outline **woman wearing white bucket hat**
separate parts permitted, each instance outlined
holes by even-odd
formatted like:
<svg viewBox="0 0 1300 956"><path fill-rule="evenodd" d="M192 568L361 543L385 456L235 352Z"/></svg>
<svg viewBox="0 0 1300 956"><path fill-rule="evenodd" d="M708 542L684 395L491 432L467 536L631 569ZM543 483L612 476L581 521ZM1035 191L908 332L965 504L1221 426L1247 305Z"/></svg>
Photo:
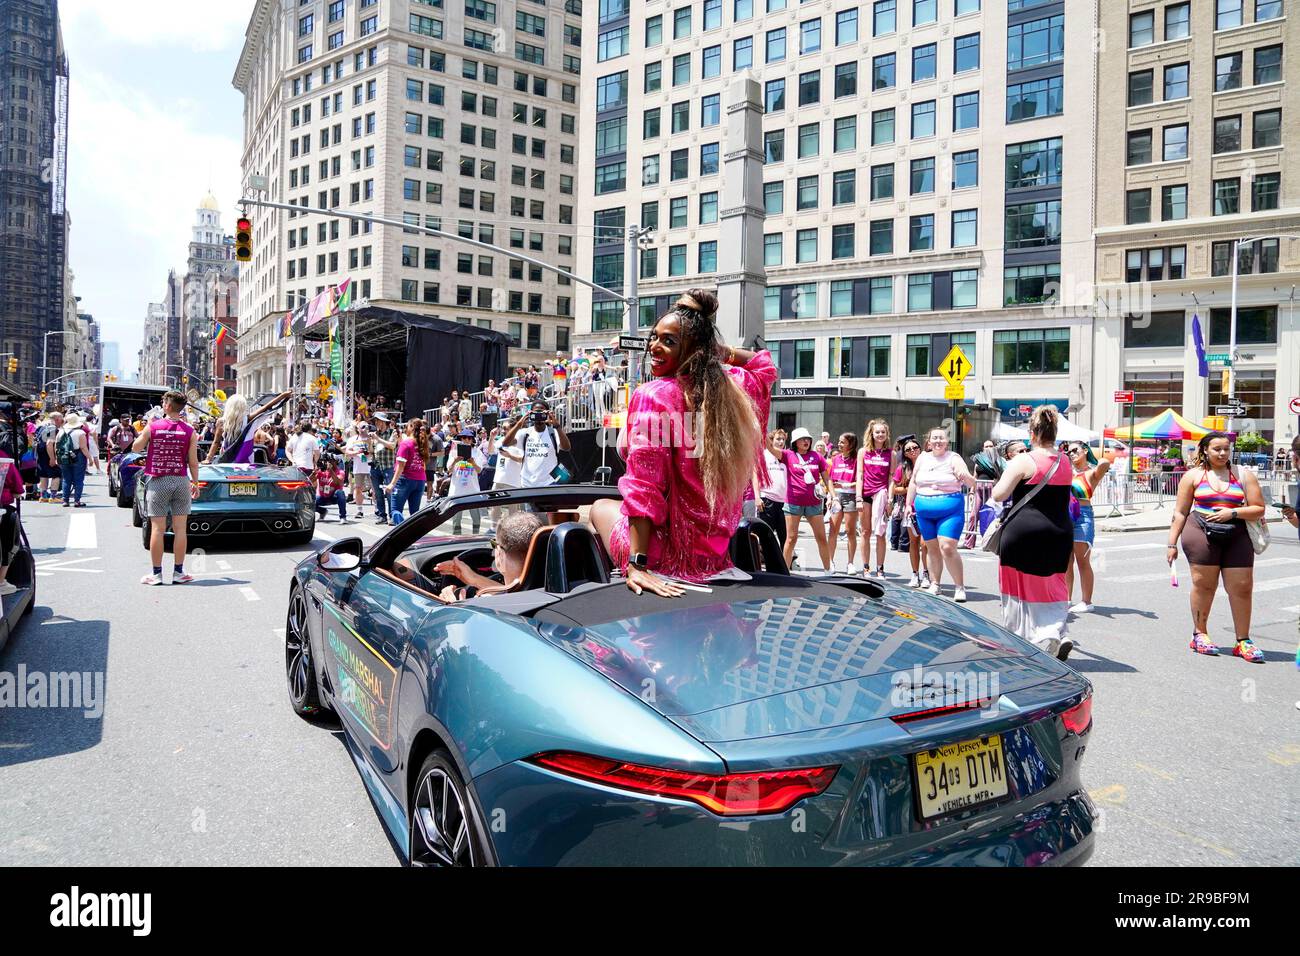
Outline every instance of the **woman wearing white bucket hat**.
<svg viewBox="0 0 1300 956"><path fill-rule="evenodd" d="M824 502L833 492L829 477L829 465L825 458L811 448L814 439L806 428L797 428L791 435L790 447L784 450L782 460L787 472L787 491L785 508L787 533L784 551L787 566L792 561L801 521L807 519L812 529L824 570L830 571L833 545L828 536L823 518ZM818 486L825 491L819 495Z"/></svg>

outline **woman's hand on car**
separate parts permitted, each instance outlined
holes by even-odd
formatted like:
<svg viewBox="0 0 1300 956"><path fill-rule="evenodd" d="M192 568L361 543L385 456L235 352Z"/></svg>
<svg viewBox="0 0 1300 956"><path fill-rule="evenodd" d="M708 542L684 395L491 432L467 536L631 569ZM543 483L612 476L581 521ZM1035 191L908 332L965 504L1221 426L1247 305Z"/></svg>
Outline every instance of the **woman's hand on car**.
<svg viewBox="0 0 1300 956"><path fill-rule="evenodd" d="M662 578L652 572L629 564L626 575L626 583L628 588L638 595L646 591L665 597L679 597L686 591L678 585Z"/></svg>

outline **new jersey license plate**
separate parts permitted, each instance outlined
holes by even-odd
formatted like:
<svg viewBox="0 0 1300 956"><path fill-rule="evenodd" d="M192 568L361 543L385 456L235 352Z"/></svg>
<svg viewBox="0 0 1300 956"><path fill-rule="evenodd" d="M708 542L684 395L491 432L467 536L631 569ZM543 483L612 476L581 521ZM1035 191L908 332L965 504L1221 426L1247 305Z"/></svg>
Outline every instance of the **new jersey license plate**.
<svg viewBox="0 0 1300 956"><path fill-rule="evenodd" d="M1002 742L999 734L949 745L914 755L915 782L922 819L930 819L993 801L1008 794L1008 784Z"/></svg>
<svg viewBox="0 0 1300 956"><path fill-rule="evenodd" d="M234 483L229 486L229 492L231 496L246 496L255 497L258 493L258 485L255 483Z"/></svg>

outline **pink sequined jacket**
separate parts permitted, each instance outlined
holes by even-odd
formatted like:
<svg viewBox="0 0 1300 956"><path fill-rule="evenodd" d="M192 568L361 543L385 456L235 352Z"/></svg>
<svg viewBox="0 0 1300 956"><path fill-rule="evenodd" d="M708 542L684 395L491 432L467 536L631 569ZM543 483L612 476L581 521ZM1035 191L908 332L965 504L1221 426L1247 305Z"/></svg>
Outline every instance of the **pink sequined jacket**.
<svg viewBox="0 0 1300 956"><path fill-rule="evenodd" d="M728 545L742 514L742 499L719 504L715 512L710 509L700 475L696 443L701 425L699 417L688 414L683 389L675 379L656 379L637 388L630 401L625 430L620 439L620 452L626 461L626 472L619 482L623 516L648 518L654 527L648 555L651 570L696 582L731 567ZM744 367L732 367L727 370L754 403L757 426L765 432L770 406L772 388L780 375L768 351L760 351ZM623 567L627 559L626 521L621 521L614 536L612 558ZM755 462L762 487L768 483L761 451Z"/></svg>

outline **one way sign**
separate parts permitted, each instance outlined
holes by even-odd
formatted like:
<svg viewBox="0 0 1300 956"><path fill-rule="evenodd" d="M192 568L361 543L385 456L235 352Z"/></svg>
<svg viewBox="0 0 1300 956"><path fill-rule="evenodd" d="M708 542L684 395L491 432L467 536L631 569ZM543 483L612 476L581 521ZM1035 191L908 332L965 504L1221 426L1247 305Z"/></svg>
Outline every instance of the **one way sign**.
<svg viewBox="0 0 1300 956"><path fill-rule="evenodd" d="M961 383L973 370L971 362L958 345L954 345L950 351L939 364L938 370L940 375L951 385L955 386Z"/></svg>

